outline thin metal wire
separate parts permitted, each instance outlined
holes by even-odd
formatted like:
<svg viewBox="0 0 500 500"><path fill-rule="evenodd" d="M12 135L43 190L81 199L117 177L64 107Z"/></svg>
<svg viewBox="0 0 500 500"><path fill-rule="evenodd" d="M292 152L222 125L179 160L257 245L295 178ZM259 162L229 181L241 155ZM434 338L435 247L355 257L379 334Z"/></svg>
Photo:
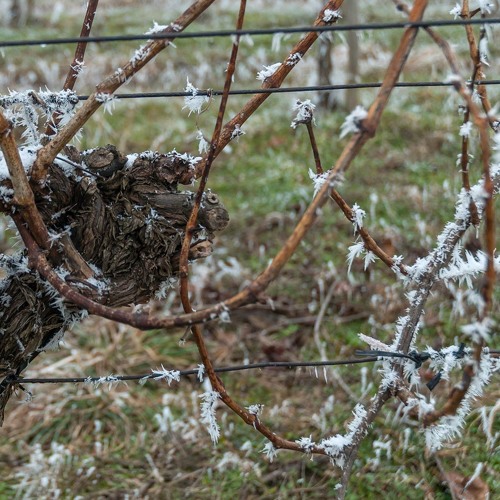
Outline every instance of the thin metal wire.
<svg viewBox="0 0 500 500"><path fill-rule="evenodd" d="M400 29L411 27L425 28L435 26L458 26L471 25L500 24L500 18L492 18L490 19L471 19L441 20L413 22L364 23L360 24L345 25L339 24L323 26L278 27L272 28L204 31L192 32L180 32L102 36L78 37L69 37L53 39L20 40L0 41L0 47L39 46L66 44L73 44L81 42L98 43L161 39L200 38L206 38L250 35L250 36L299 33L312 32L358 31L375 30Z"/></svg>
<svg viewBox="0 0 500 500"><path fill-rule="evenodd" d="M256 369L275 368L286 368L291 369L305 367L315 368L320 367L361 364L378 361L383 357L400 358L407 358L415 362L420 366L425 361L429 359L428 353L424 352L413 352L408 355L396 352L376 351L360 351L355 351L361 355L372 353L377 355L360 358L354 358L342 360L336 360L301 362L264 362L215 368L215 373L224 373ZM160 379L165 378L165 373L178 372L178 376L198 375L200 371L197 367L196 369L176 370L163 370L159 373L151 373L136 375L113 375L98 377L72 377L50 378L27 378L17 377L13 375L4 380L5 385L38 384L75 383L91 383L95 384L134 381L142 381ZM496 355L500 354L500 350L493 350L487 349L489 355ZM456 353L460 353L462 348L459 347Z"/></svg>
<svg viewBox="0 0 500 500"><path fill-rule="evenodd" d="M269 368L286 368L290 369L304 367L319 367L358 364L377 361L378 357L367 357L360 358L332 361L302 362L266 362L215 368L215 373L222 373ZM148 373L140 375L113 375L101 377L77 377L55 378L30 378L12 377L8 382L9 385L15 384L40 383L103 383L127 381L154 379L160 379L164 378L164 374ZM179 370L179 376L196 375L200 372L198 369ZM167 372L177 371L173 369Z"/></svg>
<svg viewBox="0 0 500 500"><path fill-rule="evenodd" d="M285 87L264 89L260 88L250 89L230 90L229 95L236 95L269 94L304 92L319 92L339 90L362 89L377 88L381 87L382 82L369 82L367 83L361 83L315 86L307 86ZM155 98L187 97L192 96L192 92L178 91L173 92L152 92L122 93L114 94L115 98L122 99ZM449 87L453 85L452 83L442 82L431 82L422 81L420 82L397 82L394 87L407 88L430 87ZM202 96L218 96L222 95L222 90L206 90L198 89L197 95ZM475 85L500 85L500 80L479 80L474 82ZM90 95L79 95L78 99L83 101L88 99Z"/></svg>

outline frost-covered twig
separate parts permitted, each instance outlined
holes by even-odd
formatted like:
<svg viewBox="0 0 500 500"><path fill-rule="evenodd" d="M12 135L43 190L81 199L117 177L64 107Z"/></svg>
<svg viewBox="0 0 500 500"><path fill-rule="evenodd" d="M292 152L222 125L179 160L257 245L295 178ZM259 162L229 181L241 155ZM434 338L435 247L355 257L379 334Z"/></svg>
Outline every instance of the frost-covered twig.
<svg viewBox="0 0 500 500"><path fill-rule="evenodd" d="M168 38L152 40L138 51L134 55L129 61L97 85L95 91L78 110L73 117L48 144L41 148L32 169L32 181L43 182L47 174L48 168L58 153L62 150L102 104L96 97L100 94L107 94L111 95L121 86L140 70L175 39L176 33L183 30L188 26L212 4L215 0L197 0L182 14L174 22L161 31L172 36Z"/></svg>
<svg viewBox="0 0 500 500"><path fill-rule="evenodd" d="M72 90L78 77L84 69L84 60L87 42L82 39L76 46L73 62L70 65L63 87L64 90ZM88 0L87 7L80 34L80 38L87 38L90 34L97 9L99 0ZM60 123L60 116L56 113L54 113L46 128L46 135L52 135L56 132L58 124Z"/></svg>

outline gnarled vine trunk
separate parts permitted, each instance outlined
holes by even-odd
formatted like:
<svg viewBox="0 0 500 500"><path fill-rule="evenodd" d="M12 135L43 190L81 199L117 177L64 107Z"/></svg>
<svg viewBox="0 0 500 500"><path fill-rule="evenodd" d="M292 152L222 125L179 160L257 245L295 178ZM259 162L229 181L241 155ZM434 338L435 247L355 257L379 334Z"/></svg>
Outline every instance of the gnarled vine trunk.
<svg viewBox="0 0 500 500"><path fill-rule="evenodd" d="M62 260L56 270L60 277L85 296L101 304L114 307L147 302L169 284L178 272L179 254L184 235L184 230L194 202L194 193L177 189L179 184L191 184L194 179L194 158L174 152L163 154L149 152L125 157L112 145L81 153L71 146L52 164L48 183L42 187L34 186L37 206L53 238L68 237L95 274L91 279L71 272ZM3 259L9 275L0 284L0 423L3 418L3 410L13 390L12 377L17 377L40 352L56 346L67 328L87 315L86 311L62 299L50 284L29 268L26 253ZM189 256L192 260L210 255L213 233L225 228L229 220L227 211L214 193L208 192L204 195Z"/></svg>

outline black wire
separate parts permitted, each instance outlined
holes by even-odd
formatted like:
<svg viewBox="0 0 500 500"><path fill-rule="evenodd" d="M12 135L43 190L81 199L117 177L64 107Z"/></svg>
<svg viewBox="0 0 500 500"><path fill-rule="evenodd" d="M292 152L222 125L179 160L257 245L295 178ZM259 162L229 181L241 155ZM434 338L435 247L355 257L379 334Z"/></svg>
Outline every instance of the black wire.
<svg viewBox="0 0 500 500"><path fill-rule="evenodd" d="M215 373L221 373L241 371L253 369L274 368L287 368L289 369L301 367L321 367L343 365L357 364L377 361L379 357L366 357L336 361L298 362L266 362L215 368ZM55 378L31 378L13 377L8 380L8 385L31 383L81 383L85 382L90 383L109 383L121 381L129 381L151 379L160 379L165 378L163 374L148 373L141 375L134 375L94 377L77 377ZM195 375L199 373L198 369L179 370L179 376ZM166 371L178 371L174 369Z"/></svg>
<svg viewBox="0 0 500 500"><path fill-rule="evenodd" d="M230 90L228 94L233 95L268 94L283 93L306 92L315 91L319 92L326 91L375 88L380 88L383 82L369 82L367 83L360 83L316 86L304 86L290 87L270 88L266 89L260 88L252 89ZM116 98L123 99L152 98L189 97L193 95L193 92L177 91L175 92L153 92L131 93L123 93L113 94ZM393 86L404 88L431 87L443 87L452 86L452 83L442 82L398 82ZM223 90L206 90L198 89L196 96L219 96L223 94ZM479 80L474 82L475 85L500 85L500 80ZM79 95L78 99L83 101L88 99L90 95Z"/></svg>
<svg viewBox="0 0 500 500"><path fill-rule="evenodd" d="M107 42L164 39L195 38L202 38L250 35L250 36L294 33L317 32L354 31L396 29L412 27L423 28L435 26L453 26L495 24L500 23L499 17L489 19L467 19L408 22L368 23L348 25L312 26L272 28L232 30L203 31L195 32L174 32L145 34L77 37L70 37L54 39L20 40L0 41L0 47L9 47L43 45L73 44L83 42L93 43L98 42Z"/></svg>
<svg viewBox="0 0 500 500"><path fill-rule="evenodd" d="M382 357L393 357L408 358L414 361L419 361L419 366L430 357L428 353L424 353L412 352L408 354L393 352L370 350L364 351L358 350L355 352L361 355L375 353L375 356L369 356L360 358L332 361L300 362L265 362L214 368L215 373L222 373L251 370L251 369L280 368L320 367L359 364L370 362L375 362ZM100 377L72 377L50 378L24 378L13 375L7 376L4 380L5 385L37 384L60 383L100 383L104 384L109 383L130 381L163 379L166 376L162 373L148 373L140 375L112 375ZM170 372L178 371L180 376L197 375L200 369L177 370L173 369L165 371ZM500 354L500 350L492 350L488 349L487 353L496 355ZM463 348L461 345L457 352L463 358Z"/></svg>

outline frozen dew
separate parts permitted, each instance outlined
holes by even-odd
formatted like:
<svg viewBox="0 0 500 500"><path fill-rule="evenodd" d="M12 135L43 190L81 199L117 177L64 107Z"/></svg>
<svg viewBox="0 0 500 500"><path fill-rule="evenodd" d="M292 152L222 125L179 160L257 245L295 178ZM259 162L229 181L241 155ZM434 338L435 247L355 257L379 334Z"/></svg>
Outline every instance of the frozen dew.
<svg viewBox="0 0 500 500"><path fill-rule="evenodd" d="M450 15L454 16L454 19L456 19L459 17L460 17L462 9L461 5L458 3L456 3L454 7L449 11Z"/></svg>
<svg viewBox="0 0 500 500"><path fill-rule="evenodd" d="M155 380L165 380L169 386L170 386L173 381L178 382L180 381L180 372L177 370L169 370L165 369L163 365L160 366L162 367L155 370L152 369L152 376L149 378L153 378Z"/></svg>
<svg viewBox="0 0 500 500"><path fill-rule="evenodd" d="M189 109L189 115L192 113L200 114L203 110L203 106L209 102L210 98L206 95L199 95L199 89L192 85L188 78L185 90L186 93L192 94L184 97L184 105L182 109Z"/></svg>
<svg viewBox="0 0 500 500"><path fill-rule="evenodd" d="M277 455L279 450L275 448L272 442L269 442L264 445L264 448L260 451L265 454L269 461L272 463L274 459Z"/></svg>
<svg viewBox="0 0 500 500"><path fill-rule="evenodd" d="M360 241L349 247L348 252L347 258L346 258L348 265L348 273L350 273L351 269L354 259L360 256L365 250L364 242Z"/></svg>
<svg viewBox="0 0 500 500"><path fill-rule="evenodd" d="M468 138L470 135L472 128L473 125L471 121L467 121L467 122L462 125L461 125L459 133L459 135L465 138Z"/></svg>
<svg viewBox="0 0 500 500"><path fill-rule="evenodd" d="M281 63L276 63L269 66L267 66L263 65L264 69L258 72L256 78L258 80L263 82L268 78L272 76L278 69L281 65Z"/></svg>
<svg viewBox="0 0 500 500"><path fill-rule="evenodd" d="M353 217L352 221L354 226L354 230L355 232L360 229L359 228L363 227L363 220L366 216L366 211L360 208L360 206L356 203L355 203L352 208L352 213Z"/></svg>
<svg viewBox="0 0 500 500"><path fill-rule="evenodd" d="M312 436L308 436L310 437L303 437L295 441L306 453L311 453L315 445L315 444L312 440Z"/></svg>
<svg viewBox="0 0 500 500"><path fill-rule="evenodd" d="M104 111L106 113L112 114L114 110L116 102L116 98L117 97L112 94L106 93L96 93L95 97L97 101L103 105Z"/></svg>
<svg viewBox="0 0 500 500"><path fill-rule="evenodd" d="M258 417L262 413L264 406L263 404L254 404L246 407L249 413Z"/></svg>
<svg viewBox="0 0 500 500"><path fill-rule="evenodd" d="M323 16L322 21L326 23L333 23L342 18L341 12L339 9L335 10L330 9L326 9L323 14Z"/></svg>
<svg viewBox="0 0 500 500"><path fill-rule="evenodd" d="M346 118L344 122L341 126L340 138L344 137L350 133L356 133L360 132L362 122L368 115L367 111L363 107L358 105Z"/></svg>
<svg viewBox="0 0 500 500"><path fill-rule="evenodd" d="M243 135L245 135L245 131L242 130L240 125L238 124L236 124L231 134L230 139L231 141L235 139L237 139Z"/></svg>
<svg viewBox="0 0 500 500"><path fill-rule="evenodd" d="M202 400L200 412L200 422L205 425L214 444L217 443L220 436L220 428L216 420L216 409L217 403L220 398L220 394L215 391L211 390L204 393L199 396Z"/></svg>
<svg viewBox="0 0 500 500"><path fill-rule="evenodd" d="M296 115L291 124L291 128L296 129L299 124L315 123L314 116L314 111L316 107L313 103L309 100L302 101L297 99L292 107L292 111L296 111Z"/></svg>
<svg viewBox="0 0 500 500"><path fill-rule="evenodd" d="M321 189L323 185L326 181L329 175L328 171L321 174L317 174L310 169L309 169L308 173L311 180L313 181L314 189L313 197L315 197L317 194Z"/></svg>

